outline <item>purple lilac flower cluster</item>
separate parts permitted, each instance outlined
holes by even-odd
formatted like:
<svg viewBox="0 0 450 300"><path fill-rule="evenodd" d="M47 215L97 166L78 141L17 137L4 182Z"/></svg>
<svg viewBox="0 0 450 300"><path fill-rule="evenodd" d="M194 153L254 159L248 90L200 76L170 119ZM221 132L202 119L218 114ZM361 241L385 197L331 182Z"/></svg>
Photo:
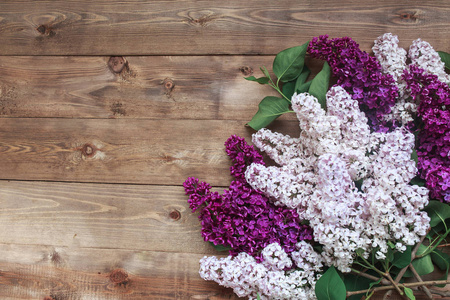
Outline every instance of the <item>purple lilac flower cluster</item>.
<svg viewBox="0 0 450 300"><path fill-rule="evenodd" d="M188 202L193 211L200 209L200 218L202 226L202 235L205 240L217 245L231 247L230 254L234 256L241 252L245 252L254 257L259 263L263 260L261 252L266 246L272 243L279 243L287 254L296 250L296 244L303 240L312 240L312 230L309 226L301 224L296 210L275 206L259 191L253 189L245 180L245 171L251 163L264 164L262 157L252 146L247 144L243 138L233 135L225 143L227 153L234 163L230 168L231 174L237 179L231 182L230 187L221 194L211 191L211 186L192 177L188 178L183 185L189 198Z"/></svg>
<svg viewBox="0 0 450 300"><path fill-rule="evenodd" d="M426 180L426 185L430 192L430 197L443 201L450 202L450 88L447 84L440 81L437 75L431 74L416 65L410 65L404 72L404 77L413 99L421 100L416 113L421 117L422 125L418 137L418 144L417 148L418 160L418 165L421 177Z"/></svg>
<svg viewBox="0 0 450 300"><path fill-rule="evenodd" d="M383 116L389 113L398 95L398 89L392 76L388 74L383 74L379 63L375 57L370 56L365 52L359 49L359 45L355 41L348 37L328 39L328 35L323 35L312 39L308 47L308 53L314 58L326 60L330 66L333 74L337 77L337 84L341 86L351 95L353 99L358 100L361 110L365 111L371 126L376 131L381 131L385 132L396 125L386 121Z"/></svg>

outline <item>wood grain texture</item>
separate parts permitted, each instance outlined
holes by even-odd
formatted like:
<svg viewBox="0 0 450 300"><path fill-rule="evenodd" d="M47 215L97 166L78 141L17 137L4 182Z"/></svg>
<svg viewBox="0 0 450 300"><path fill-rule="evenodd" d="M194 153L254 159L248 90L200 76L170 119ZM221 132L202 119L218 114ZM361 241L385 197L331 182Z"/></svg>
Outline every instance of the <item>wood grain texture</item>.
<svg viewBox="0 0 450 300"><path fill-rule="evenodd" d="M445 28L449 27L450 2L437 0L365 1L344 0L300 1L289 0L273 1L258 1L257 5L250 1L111 1L107 0L89 1L85 0L69 1L3 1L0 5L0 42L2 55L194 55L217 54L274 54L284 49L304 42L315 36L326 33L334 37L350 35L358 41L364 50L368 50L376 37L386 32L392 32L400 36L403 47L418 37L426 37L437 49L448 50L450 34Z"/></svg>
<svg viewBox="0 0 450 300"><path fill-rule="evenodd" d="M264 65L271 69L273 57L237 56L153 57L124 57L126 66L117 74L109 66L110 57L15 57L0 56L0 117L112 118L186 119L227 119L249 121L257 110L258 103L267 95L277 95L270 87L245 80L244 77L252 75L259 77L263 75L258 68ZM309 60L309 66L316 71L321 67L319 61Z"/></svg>
<svg viewBox="0 0 450 300"><path fill-rule="evenodd" d="M90 184L68 183L0 181L0 222L1 226L0 239L3 243L12 243L32 245L37 244L52 245L56 247L124 249L138 249L142 250L205 254L215 253L208 243L204 243L200 233L200 224L196 214L191 213L183 187L105 184Z"/></svg>
<svg viewBox="0 0 450 300"><path fill-rule="evenodd" d="M189 255L182 253L150 252L142 251L126 251L103 249L79 249L70 251L66 249L52 249L46 246L39 246L33 247L17 245L0 245L0 253L5 254L7 259L0 259L0 299L43 299L76 300L84 299L89 300L156 299L208 299L213 300L238 299L231 290L216 286L215 282L207 282L201 279L198 273L200 255ZM11 258L10 251L23 252L32 263L22 264L11 262L18 259Z"/></svg>
<svg viewBox="0 0 450 300"><path fill-rule="evenodd" d="M230 162L224 151L224 142L233 134L244 137L250 141L253 130L240 121L188 120L137 120L115 119L43 119L33 118L25 119L5 118L0 120L0 157L1 165L0 179L35 180L148 184L171 185L181 185L187 177L193 176L209 182L215 186L228 186L231 179L229 172ZM274 124L283 132L298 135L298 123L294 121L281 121Z"/></svg>
<svg viewBox="0 0 450 300"><path fill-rule="evenodd" d="M315 1L268 1L76 0L13 0L0 2L0 229L0 299L52 300L205 299L215 300L238 299L230 290L202 280L198 274L198 260L205 255L219 254L201 236L197 215L191 213L181 185L187 177L194 176L209 182L219 190L230 183L229 162L222 145L230 135L237 134L249 140L253 130L244 126L257 110L257 104L265 95L276 95L269 87L246 81L243 76L260 75L259 67L265 65L270 69L275 54L286 48L302 44L314 36L328 34L332 37L352 36L365 51L369 51L375 38L388 31L398 35L403 49L419 37L431 43L435 49L450 52L450 2L445 0ZM271 128L295 136L299 131L294 115L281 117ZM307 60L314 73L321 67L317 60ZM416 300L427 299L418 292ZM401 299L394 293L390 300ZM372 299L383 299L381 293Z"/></svg>

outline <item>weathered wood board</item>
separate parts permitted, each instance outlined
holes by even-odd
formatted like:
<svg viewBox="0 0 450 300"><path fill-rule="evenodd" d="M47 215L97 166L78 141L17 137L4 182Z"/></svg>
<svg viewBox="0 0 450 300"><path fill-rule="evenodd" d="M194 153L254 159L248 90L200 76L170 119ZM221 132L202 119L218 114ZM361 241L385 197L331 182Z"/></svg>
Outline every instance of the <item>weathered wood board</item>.
<svg viewBox="0 0 450 300"><path fill-rule="evenodd" d="M245 80L246 75L260 76L260 66L271 67L275 54L288 47L301 45L314 36L328 34L333 37L351 36L368 52L376 37L386 32L398 34L401 47L407 48L412 40L422 38L439 50L450 52L450 2L445 0L414 1L329 1L265 1L118 1L100 0L50 1L13 0L0 2L0 225L0 299L92 300L141 299L238 299L230 290L202 280L198 274L198 260L205 255L221 255L202 239L197 215L191 213L182 186L183 181L191 175L209 182L220 190L230 184L229 162L222 145L232 133L250 139L253 131L245 125L257 110L258 103L264 96L277 94L269 87ZM299 131L294 115L285 115L270 127L295 136ZM307 63L315 75L321 67L321 61L308 59Z"/></svg>
<svg viewBox="0 0 450 300"><path fill-rule="evenodd" d="M360 1L346 0L294 1L290 0L272 1L135 1L82 0L72 1L5 1L0 6L0 41L3 55L188 55L211 54L273 54L322 34L333 36L356 36L363 49L368 50L376 37L386 32L393 32L401 37L403 46L407 46L411 40L426 36L438 48L446 48L450 35L448 31L450 8L448 1L442 0L413 1L401 0Z"/></svg>

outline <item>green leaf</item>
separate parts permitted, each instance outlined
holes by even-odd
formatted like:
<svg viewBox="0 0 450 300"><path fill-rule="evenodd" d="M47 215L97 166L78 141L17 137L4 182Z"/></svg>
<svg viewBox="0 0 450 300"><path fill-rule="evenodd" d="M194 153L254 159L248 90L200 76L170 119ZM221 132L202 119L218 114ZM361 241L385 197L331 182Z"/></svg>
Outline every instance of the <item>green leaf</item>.
<svg viewBox="0 0 450 300"><path fill-rule="evenodd" d="M415 177L411 180L409 184L411 185L415 185L423 187L424 185L425 187L425 180L421 179L421 178L417 176Z"/></svg>
<svg viewBox="0 0 450 300"><path fill-rule="evenodd" d="M411 254L412 252L411 247L407 247L407 248L404 252L400 252L398 251L394 254L394 258L392 264L396 267L401 269L407 266L411 263Z"/></svg>
<svg viewBox="0 0 450 300"><path fill-rule="evenodd" d="M214 243L210 242L209 242L215 249L215 250L220 252L227 251L231 250L232 248L228 246L220 245L215 245Z"/></svg>
<svg viewBox="0 0 450 300"><path fill-rule="evenodd" d="M405 296L409 298L408 299L414 300L416 299L413 293L412 289L405 287L404 288Z"/></svg>
<svg viewBox="0 0 450 300"><path fill-rule="evenodd" d="M261 300L259 293L257 293L257 300Z"/></svg>
<svg viewBox="0 0 450 300"><path fill-rule="evenodd" d="M414 148L411 154L411 159L415 161L416 165L418 164L418 156L415 148Z"/></svg>
<svg viewBox="0 0 450 300"><path fill-rule="evenodd" d="M312 81L313 80L305 82L296 89L297 93L303 93L308 92L308 91L311 85Z"/></svg>
<svg viewBox="0 0 450 300"><path fill-rule="evenodd" d="M430 221L430 226L433 227L440 223L445 223L445 219L450 218L450 206L439 201L433 200L429 202L429 203L424 209L427 213L431 220Z"/></svg>
<svg viewBox="0 0 450 300"><path fill-rule="evenodd" d="M277 54L274 60L273 65L273 72L277 77L279 81L286 82L291 81L297 78L300 74L303 68L306 53L309 42L307 42L301 46L298 46L286 49Z"/></svg>
<svg viewBox="0 0 450 300"><path fill-rule="evenodd" d="M346 289L345 285L343 281L334 267L332 266L323 274L317 282L315 288L315 293L318 300L346 300Z"/></svg>
<svg viewBox="0 0 450 300"><path fill-rule="evenodd" d="M282 93L289 99L291 99L295 91L295 81L288 81L290 82L283 83L282 89Z"/></svg>
<svg viewBox="0 0 450 300"><path fill-rule="evenodd" d="M253 76L249 76L251 77L244 77L244 79L251 81L258 82L256 83L262 84L266 84L268 83L270 79L267 77L263 77L257 78Z"/></svg>
<svg viewBox="0 0 450 300"><path fill-rule="evenodd" d="M265 127L282 114L290 111L289 108L289 103L284 99L272 96L266 96L260 103L258 112L254 115L252 119L247 125L256 130L258 130Z"/></svg>
<svg viewBox="0 0 450 300"><path fill-rule="evenodd" d="M270 78L270 75L266 67L265 66L261 66L263 67L260 67L261 72L266 76L264 77Z"/></svg>
<svg viewBox="0 0 450 300"><path fill-rule="evenodd" d="M381 282L382 278L378 278L380 279L376 281L369 284L368 290L372 289L373 287L377 285ZM369 293L369 291L367 291L366 295L370 294Z"/></svg>
<svg viewBox="0 0 450 300"><path fill-rule="evenodd" d="M297 78L295 84L295 91L297 91L300 87L301 86L306 83L306 81L309 76L311 72L307 66L305 64L301 73Z"/></svg>
<svg viewBox="0 0 450 300"><path fill-rule="evenodd" d="M325 62L322 69L311 82L311 85L308 91L311 95L315 96L323 109L326 110L326 94L328 91L329 84L331 73L330 67L329 66L327 62Z"/></svg>
<svg viewBox="0 0 450 300"><path fill-rule="evenodd" d="M360 276L353 274L346 274L344 277L344 282L347 291L356 291L365 290L369 288L369 284L373 281L365 277ZM354 295L349 297L348 300L360 300L362 294L357 294L359 295Z"/></svg>
<svg viewBox="0 0 450 300"><path fill-rule="evenodd" d="M413 266L417 272L420 276L432 273L434 270L434 265L430 254L429 254L422 257L415 259L412 263ZM416 253L417 257L423 254L427 251L428 247L422 244L421 244L418 249ZM404 277L411 277L413 276L412 272L409 269L405 272Z"/></svg>
<svg viewBox="0 0 450 300"><path fill-rule="evenodd" d="M437 280L447 280L450 267L450 256L447 254L436 249L430 254L430 255L433 262L440 270L445 271L445 274L440 278ZM444 284L440 285L436 285L439 287L445 287L446 285L447 284Z"/></svg>
<svg viewBox="0 0 450 300"><path fill-rule="evenodd" d="M438 53L441 59L444 63L446 68L450 70L450 54L445 52L439 51L438 52Z"/></svg>
<svg viewBox="0 0 450 300"><path fill-rule="evenodd" d="M392 262L394 259L394 254L395 250L393 250L393 249L389 247L387 250L386 255L386 259L388 262Z"/></svg>

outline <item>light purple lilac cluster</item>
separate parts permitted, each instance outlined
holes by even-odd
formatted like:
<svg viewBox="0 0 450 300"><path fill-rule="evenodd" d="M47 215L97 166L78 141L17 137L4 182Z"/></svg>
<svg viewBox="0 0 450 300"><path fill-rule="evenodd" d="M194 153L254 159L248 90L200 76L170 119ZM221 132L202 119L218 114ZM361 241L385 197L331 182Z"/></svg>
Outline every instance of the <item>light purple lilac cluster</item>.
<svg viewBox="0 0 450 300"><path fill-rule="evenodd" d="M288 254L282 249L278 243L273 243L268 245L263 249L262 254L264 261L260 263L247 253L243 252L234 257L218 258L214 256L202 258L200 262L200 276L206 280L212 280L223 286L230 288L240 297L247 297L251 300L256 299L259 294L260 299L269 299L290 300L294 299L303 300L311 300L316 299L314 289L323 267L323 260L319 253L315 252L312 246L303 240L296 245L296 250ZM288 272L285 272L286 267L296 264L297 268Z"/></svg>
<svg viewBox="0 0 450 300"><path fill-rule="evenodd" d="M398 46L398 37L386 32L375 41L373 49L375 56L381 64L384 73L392 75L399 89L399 97L390 114L385 115L385 120L394 120L412 130L418 130L418 137L416 145L418 157L418 165L421 178L426 180L426 187L430 189L430 197L450 203L450 89L448 85L450 81L450 76L445 72L444 65L438 54L430 44L420 39L414 40L409 48L408 54ZM405 64L409 57L410 65Z"/></svg>
<svg viewBox="0 0 450 300"><path fill-rule="evenodd" d="M252 188L245 180L245 172L248 165L253 164L263 165L262 156L252 146L247 144L243 138L232 135L225 143L227 153L233 162L230 170L235 179L224 193L212 192L210 185L195 178L188 178L183 185L187 194L190 207L193 211L200 209L200 218L202 226L202 235L206 241L219 245L230 247L230 254L235 255L244 252L254 257L258 263L262 261L262 249L271 243L277 243L288 253L294 251L298 242L304 240L312 240L312 229L308 226L302 224L298 217L296 210L275 206L260 192Z"/></svg>
<svg viewBox="0 0 450 300"><path fill-rule="evenodd" d="M428 190L423 187L408 185L412 178L416 176L417 169L411 155L414 144L414 136L402 127L388 133L371 132L364 114L359 109L357 100L353 99L341 86L333 86L327 94L327 113L322 109L316 98L306 93L292 96L292 109L297 113L301 131L299 138L293 138L263 129L254 134L253 143L268 154L279 166L266 166L259 164L253 164L246 170L246 179L254 189L260 190L277 205L297 209L300 219L308 220L314 231L314 239L322 245L322 254L326 265L333 265L343 272L349 272L356 255L356 250L362 249L367 256L374 248L379 259L384 259L388 249L388 241L394 243L399 251L404 251L407 245L414 245L426 232L429 226L429 219L426 213L421 211L428 202ZM357 180L363 181L360 191L355 184Z"/></svg>
<svg viewBox="0 0 450 300"><path fill-rule="evenodd" d="M311 40L307 50L311 57L326 60L330 66L333 74L337 77L337 84L343 87L354 99L358 100L361 109L366 112L371 126L378 131L386 131L390 128L396 125L388 122L382 117L389 113L398 95L398 89L392 76L381 72L381 67L376 58L361 50L356 42L348 37L328 39L328 35L322 35Z"/></svg>

